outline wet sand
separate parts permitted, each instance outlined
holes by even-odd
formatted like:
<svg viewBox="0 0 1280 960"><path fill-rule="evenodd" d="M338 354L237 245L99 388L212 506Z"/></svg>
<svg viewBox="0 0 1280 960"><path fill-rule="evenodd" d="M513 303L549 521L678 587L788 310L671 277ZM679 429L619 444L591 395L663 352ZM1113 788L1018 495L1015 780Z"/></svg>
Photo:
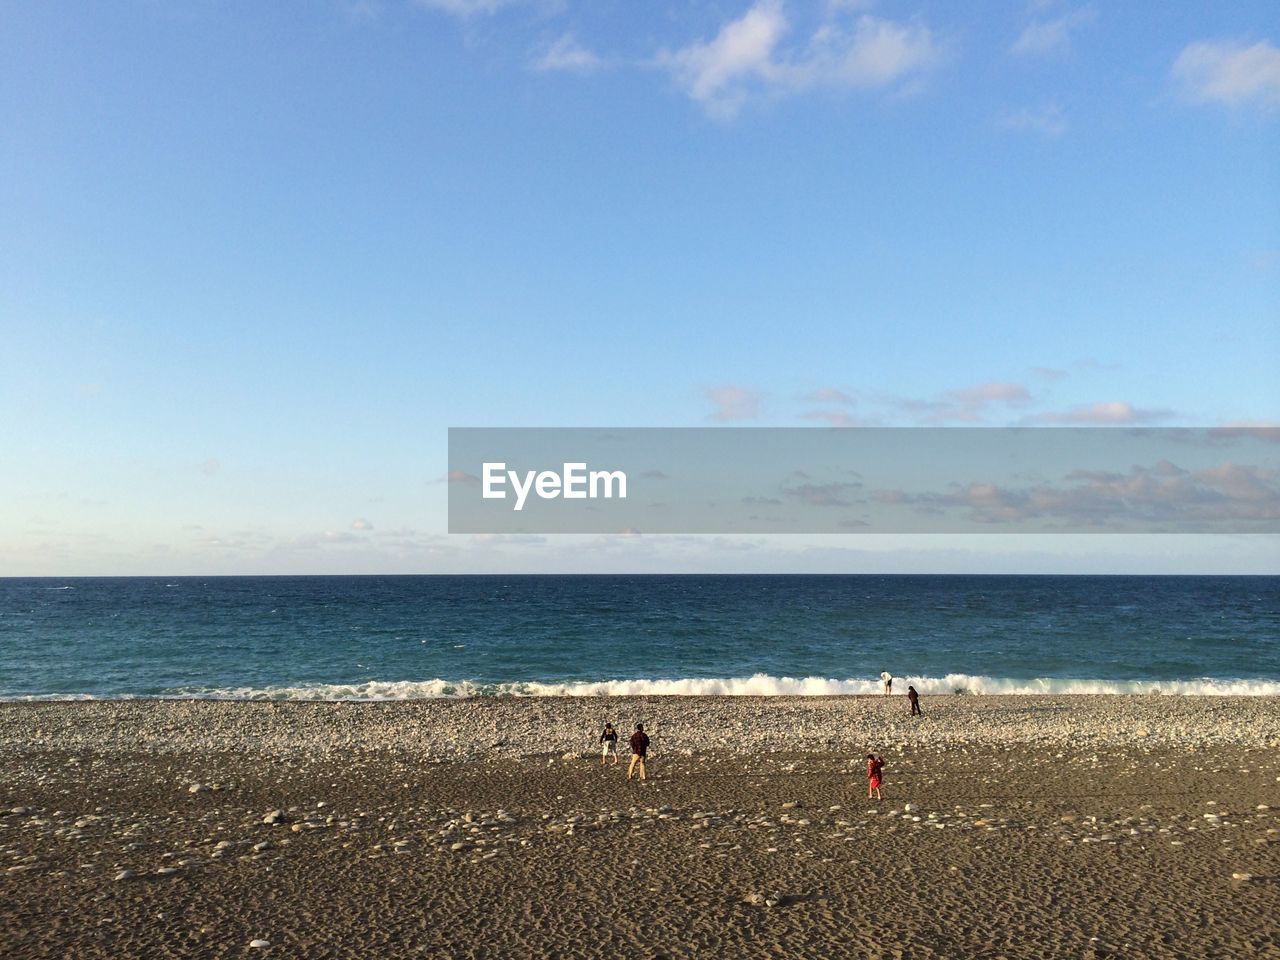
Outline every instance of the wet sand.
<svg viewBox="0 0 1280 960"><path fill-rule="evenodd" d="M905 698L650 698L435 701L363 704L158 702L0 704L0 957L306 956L311 957L1280 957L1280 702L1265 697L929 697L923 718L908 717ZM648 783L626 782L624 765L601 767L593 742L603 718L612 718L624 738L637 718L655 733ZM868 802L862 758L869 749L886 756L884 799Z"/></svg>

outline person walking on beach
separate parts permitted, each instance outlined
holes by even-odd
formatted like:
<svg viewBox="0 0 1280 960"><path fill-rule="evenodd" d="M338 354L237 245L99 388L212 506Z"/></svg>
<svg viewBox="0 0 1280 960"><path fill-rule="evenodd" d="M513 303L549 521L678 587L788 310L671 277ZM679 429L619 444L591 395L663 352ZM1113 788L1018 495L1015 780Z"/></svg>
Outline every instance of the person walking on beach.
<svg viewBox="0 0 1280 960"><path fill-rule="evenodd" d="M880 791L882 781L883 759L872 754L867 754L867 773L869 785L868 798L874 798L878 800L882 799Z"/></svg>
<svg viewBox="0 0 1280 960"><path fill-rule="evenodd" d="M884 688L884 695L887 696L891 695L891 691L893 679L892 675L887 671L882 671L879 678L882 680Z"/></svg>
<svg viewBox="0 0 1280 960"><path fill-rule="evenodd" d="M911 707L911 716L917 716L922 715L919 705L919 696L913 685L909 686L907 694Z"/></svg>
<svg viewBox="0 0 1280 960"><path fill-rule="evenodd" d="M619 761L617 746L618 735L611 723L606 722L600 737L601 748L602 766L606 763L607 758L612 755L615 766Z"/></svg>
<svg viewBox="0 0 1280 960"><path fill-rule="evenodd" d="M626 779L631 780L637 768L639 772L639 778L642 782L647 779L645 762L650 740L644 731L643 724L637 723L635 729L629 740L632 755Z"/></svg>

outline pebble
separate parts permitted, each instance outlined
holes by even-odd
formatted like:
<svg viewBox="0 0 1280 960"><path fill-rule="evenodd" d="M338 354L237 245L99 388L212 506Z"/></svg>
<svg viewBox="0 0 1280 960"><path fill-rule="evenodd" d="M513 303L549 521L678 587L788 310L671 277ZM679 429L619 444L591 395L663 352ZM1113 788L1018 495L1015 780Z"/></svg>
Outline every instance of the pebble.
<svg viewBox="0 0 1280 960"><path fill-rule="evenodd" d="M878 743L905 756L922 746L938 750L1035 743L1048 751L1060 748L1112 750L1122 744L1195 748L1230 744L1273 749L1280 738L1272 697L1002 697L958 696L939 698L946 711L931 718L927 727L887 721L875 704L856 698L836 698L819 713L839 720L837 736L802 698L778 698L765 710L745 709L731 697L674 698L662 723L655 764L697 748L695 763L711 758L794 753L799 751L857 757ZM582 750L583 738L593 730L602 701L597 698L544 698L533 713L523 705L500 706L478 699L447 704L448 721L430 702L414 704L412 710L344 708L337 719L330 710L311 710L301 704L280 703L262 707L212 701L97 702L41 714L38 733L23 710L0 724L0 731L27 744L52 744L70 752L150 749L160 729L167 748L179 742L185 751L242 751L296 761L300 742L327 757L360 755L372 742L389 751L406 750L427 764L499 756L505 759L539 755L542 760L593 755ZM184 790L196 783L216 789L193 772L180 781ZM778 771L796 770L795 759L774 762ZM613 710L629 709L628 697L609 701ZM477 738L480 731L497 725L502 734ZM1229 719L1219 709L1224 702L1233 705Z"/></svg>

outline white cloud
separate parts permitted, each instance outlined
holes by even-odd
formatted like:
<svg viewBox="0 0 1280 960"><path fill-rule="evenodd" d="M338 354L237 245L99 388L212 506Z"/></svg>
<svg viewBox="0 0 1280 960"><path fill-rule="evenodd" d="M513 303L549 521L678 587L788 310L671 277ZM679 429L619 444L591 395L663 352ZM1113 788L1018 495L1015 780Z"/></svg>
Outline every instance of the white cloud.
<svg viewBox="0 0 1280 960"><path fill-rule="evenodd" d="M672 53L660 55L659 61L671 71L682 88L693 98L713 112L728 115L735 113L747 95L746 84L753 78L769 83L780 83L783 69L774 62L774 50L787 28L781 5L777 0L760 0L739 19L724 25L714 39L706 43L695 43Z"/></svg>
<svg viewBox="0 0 1280 960"><path fill-rule="evenodd" d="M816 32L810 44L810 59L801 65L801 71L812 82L863 88L884 87L933 65L941 59L941 52L929 29L920 22L900 23L868 16L860 16L851 30L829 23Z"/></svg>
<svg viewBox="0 0 1280 960"><path fill-rule="evenodd" d="M1172 411L1164 410L1136 408L1126 401L1110 401L1075 407L1065 411L1043 413L1027 419L1029 423L1076 425L1130 425L1151 423L1169 419L1173 416Z"/></svg>
<svg viewBox="0 0 1280 960"><path fill-rule="evenodd" d="M1064 53L1070 50L1072 33L1080 27L1093 22L1097 18L1093 8L1083 7L1074 10L1060 17L1049 20L1036 20L1026 26L1012 45L1011 52L1021 56L1041 56L1058 53Z"/></svg>
<svg viewBox="0 0 1280 960"><path fill-rule="evenodd" d="M465 18L483 14L491 14L504 7L510 5L518 0L414 0L418 5L438 10Z"/></svg>
<svg viewBox="0 0 1280 960"><path fill-rule="evenodd" d="M375 528L367 519L359 518L352 522L351 527L353 530L362 531L371 531Z"/></svg>
<svg viewBox="0 0 1280 960"><path fill-rule="evenodd" d="M752 95L787 95L819 86L854 88L884 88L923 72L941 59L940 49L927 27L918 22L903 23L862 15L850 26L828 18L803 45L784 49L781 42L790 29L780 0L758 0L743 16L724 25L714 39L660 54L656 62L670 72L680 87L713 115L731 118Z"/></svg>
<svg viewBox="0 0 1280 960"><path fill-rule="evenodd" d="M582 74L592 73L604 66L604 61L596 54L579 43L572 33L566 33L551 44L536 58L532 66L535 71L542 72L561 71Z"/></svg>
<svg viewBox="0 0 1280 960"><path fill-rule="evenodd" d="M1280 106L1280 50L1266 39L1247 47L1239 43L1203 41L1190 44L1181 52L1172 67L1171 76L1187 98L1194 102L1218 102L1232 107L1254 104L1269 108Z"/></svg>
<svg viewBox="0 0 1280 960"><path fill-rule="evenodd" d="M999 125L1007 129L1029 131L1051 138L1056 138L1066 132L1068 125L1062 109L1056 104L1051 103L1037 109L1029 109L1007 112L999 118Z"/></svg>
<svg viewBox="0 0 1280 960"><path fill-rule="evenodd" d="M735 384L728 384L719 387L708 389L705 395L715 406L715 410L709 415L710 419L721 422L729 422L758 417L761 395L756 391Z"/></svg>

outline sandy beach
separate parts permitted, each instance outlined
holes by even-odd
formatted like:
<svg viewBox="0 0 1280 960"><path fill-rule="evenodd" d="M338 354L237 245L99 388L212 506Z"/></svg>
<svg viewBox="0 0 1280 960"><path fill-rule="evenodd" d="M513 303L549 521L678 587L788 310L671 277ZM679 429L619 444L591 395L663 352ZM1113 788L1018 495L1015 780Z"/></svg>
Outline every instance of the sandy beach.
<svg viewBox="0 0 1280 960"><path fill-rule="evenodd" d="M502 698L360 703L105 701L0 704L0 956L15 957L305 956L310 957L1280 957L1280 703L1271 698L1167 697L935 697L914 721L895 698ZM653 735L649 782L626 782L624 764L602 767L594 742L604 718L626 733L641 719ZM871 749L886 758L884 799L868 801L863 756Z"/></svg>

